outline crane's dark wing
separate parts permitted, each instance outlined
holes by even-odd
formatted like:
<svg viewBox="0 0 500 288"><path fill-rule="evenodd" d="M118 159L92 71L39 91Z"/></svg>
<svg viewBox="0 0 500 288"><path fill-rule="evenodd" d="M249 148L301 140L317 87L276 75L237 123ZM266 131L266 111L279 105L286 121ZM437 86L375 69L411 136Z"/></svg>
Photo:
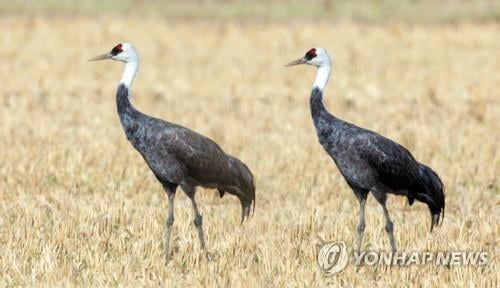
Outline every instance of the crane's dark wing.
<svg viewBox="0 0 500 288"><path fill-rule="evenodd" d="M228 181L226 178L230 178L229 168L227 156L223 150L212 140L202 135L181 126L174 125L161 141L165 141L166 150L170 155L174 155L177 161L181 163L186 172L188 177L202 185L215 184Z"/></svg>
<svg viewBox="0 0 500 288"><path fill-rule="evenodd" d="M365 130L365 132L356 138L356 146L361 158L370 165L377 176L377 180L394 191L405 191L410 205L412 205L415 199L427 204L431 214L431 231L439 222L440 216L444 217L445 201L444 186L438 175L430 168L418 162L405 147L391 140L373 132Z"/></svg>
<svg viewBox="0 0 500 288"><path fill-rule="evenodd" d="M212 140L187 128L155 118L148 118L149 124L145 126L151 129L148 133L146 149L137 148L147 152L141 152L157 177L174 183L218 189L221 197L227 192L236 196L240 199L243 210L243 218L247 217L250 210L250 206L255 203L255 189L253 175L246 165L238 159L227 154Z"/></svg>
<svg viewBox="0 0 500 288"><path fill-rule="evenodd" d="M380 182L395 191L402 190L412 190L418 178L419 169L418 171L419 164L405 147L385 137L370 131L366 131L357 137L355 141L356 148L361 158L369 164L377 175ZM407 195L411 203L415 197L412 195Z"/></svg>
<svg viewBox="0 0 500 288"><path fill-rule="evenodd" d="M181 162L185 169L187 177L197 185L218 189L221 197L227 192L238 197L242 206L242 221L249 216L251 205L255 203L255 188L253 176L251 172L245 164L238 159L227 154L212 140L202 135L183 127L177 126L175 129L174 137L170 137L168 148L171 155L175 155L176 159Z"/></svg>

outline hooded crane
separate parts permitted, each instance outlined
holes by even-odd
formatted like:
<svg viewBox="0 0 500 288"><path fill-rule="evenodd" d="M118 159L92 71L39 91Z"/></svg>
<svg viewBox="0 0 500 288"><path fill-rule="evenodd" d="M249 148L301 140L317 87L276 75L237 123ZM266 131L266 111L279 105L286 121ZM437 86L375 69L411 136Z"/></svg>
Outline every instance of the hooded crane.
<svg viewBox="0 0 500 288"><path fill-rule="evenodd" d="M300 59L290 62L286 66L305 64L316 66L318 70L310 97L310 108L314 124L320 143L333 160L360 203L359 224L357 228L356 250L359 254L365 226L365 219L364 215L366 199L369 191L382 206L386 221L385 228L388 234L392 251L397 251L393 233L393 224L386 206L387 194L406 196L410 205L416 200L427 204L431 215L431 233L434 226L439 223L441 212L444 214L445 203L444 186L438 175L429 167L417 161L406 148L397 143L370 130L364 129L335 117L327 111L322 101L323 91L330 76L332 66L330 58L325 49L321 48L312 48Z"/></svg>
<svg viewBox="0 0 500 288"><path fill-rule="evenodd" d="M109 52L91 59L90 61L110 59L125 62L125 68L116 93L116 103L120 121L127 138L135 149L140 153L168 195L168 213L164 238L164 249L162 255L168 260L170 235L174 219L174 200L177 187L180 186L191 201L194 213L194 224L197 230L201 248L205 248L204 234L202 227L202 218L195 201L195 190L197 186L217 189L222 198L225 192L236 196L240 200L242 208L242 223L248 217L252 203L255 208L255 189L253 175L247 166L238 159L227 154L212 140L184 127L146 115L135 109L129 98L131 86L138 69L139 61L138 54L132 45L127 43L120 43Z"/></svg>

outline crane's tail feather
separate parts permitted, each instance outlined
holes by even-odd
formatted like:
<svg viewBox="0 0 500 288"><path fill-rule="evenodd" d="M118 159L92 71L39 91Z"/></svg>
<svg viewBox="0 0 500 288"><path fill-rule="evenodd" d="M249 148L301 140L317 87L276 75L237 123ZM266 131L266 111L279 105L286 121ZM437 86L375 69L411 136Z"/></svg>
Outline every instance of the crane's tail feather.
<svg viewBox="0 0 500 288"><path fill-rule="evenodd" d="M253 203L255 202L253 200L252 203L249 205L244 205L242 201L242 215L241 224L243 224L245 220L249 218L252 204Z"/></svg>
<svg viewBox="0 0 500 288"><path fill-rule="evenodd" d="M241 225L250 215L250 211L252 211L252 204L253 208L252 216L255 212L255 187L254 178L252 173L250 169L242 162L238 159L230 156L229 160L232 168L231 177L233 179L231 185L222 185L218 187L221 198L225 191L233 195L237 196L240 201L242 209L241 216Z"/></svg>
<svg viewBox="0 0 500 288"><path fill-rule="evenodd" d="M433 214L432 217L431 222L430 233L431 231L432 233L434 226L437 226L439 222L440 215L438 214Z"/></svg>
<svg viewBox="0 0 500 288"><path fill-rule="evenodd" d="M251 171L245 163L239 161L241 174L240 175L240 184L242 195L241 194L240 199L242 206L242 222L250 216L250 211L253 210L252 215L255 213L255 186L254 177ZM253 209L251 208L253 204Z"/></svg>
<svg viewBox="0 0 500 288"><path fill-rule="evenodd" d="M243 224L245 220L249 218L250 216L250 211L253 210L252 214L253 217L255 210L255 198L254 198L249 201L246 199L244 199L240 198L241 203L242 207L242 211L241 224ZM253 205L253 209L252 208Z"/></svg>
<svg viewBox="0 0 500 288"><path fill-rule="evenodd" d="M437 173L427 166L420 164L420 178L421 184L416 195L416 199L422 202L427 204L431 215L431 225L430 230L432 233L434 226L438 225L441 218L441 224L444 218L445 202L445 188L442 182Z"/></svg>
<svg viewBox="0 0 500 288"><path fill-rule="evenodd" d="M253 206L252 217L254 215L255 211L256 202L254 198L253 202Z"/></svg>

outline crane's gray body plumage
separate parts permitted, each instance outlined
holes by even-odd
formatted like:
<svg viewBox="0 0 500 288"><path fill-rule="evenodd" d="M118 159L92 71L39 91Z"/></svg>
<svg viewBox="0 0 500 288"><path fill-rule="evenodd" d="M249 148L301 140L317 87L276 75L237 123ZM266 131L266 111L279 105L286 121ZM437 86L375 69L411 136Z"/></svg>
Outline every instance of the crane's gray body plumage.
<svg viewBox="0 0 500 288"><path fill-rule="evenodd" d="M134 108L130 103L127 88L123 85L119 85L117 92L117 108L122 126L128 139L134 147L142 156L158 180L164 185L169 186L194 187L199 186L218 189L222 197L226 191L236 196L240 199L243 208L249 208L255 200L255 189L252 173L243 162L227 154L212 140L185 127L143 114ZM244 211L244 217L248 216L248 211Z"/></svg>
<svg viewBox="0 0 500 288"><path fill-rule="evenodd" d="M364 205L367 196L370 191L383 206L387 221L386 228L391 237L391 244L395 250L394 240L392 234L392 222L389 217L385 204L387 193L392 194L406 196L411 206L415 199L428 205L431 215L431 232L433 226L438 223L445 206L444 187L439 177L433 170L417 161L406 148L395 142L374 132L344 121L334 116L327 111L322 101L322 91L316 87L312 90L310 100L311 113L320 143L333 160L348 184L353 190L361 204L361 221L358 227L359 239L357 250L358 252L364 228Z"/></svg>

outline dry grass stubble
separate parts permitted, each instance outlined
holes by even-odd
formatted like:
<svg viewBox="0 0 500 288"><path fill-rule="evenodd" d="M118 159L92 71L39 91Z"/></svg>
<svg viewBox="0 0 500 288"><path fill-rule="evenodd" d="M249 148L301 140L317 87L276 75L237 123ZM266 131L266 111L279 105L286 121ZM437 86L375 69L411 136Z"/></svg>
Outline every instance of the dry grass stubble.
<svg viewBox="0 0 500 288"><path fill-rule="evenodd" d="M499 25L468 25L432 27L384 26L298 22L255 24L168 21L157 18L150 19L107 17L92 19L3 17L0 22L1 59L0 124L0 285L120 286L188 284L198 286L308 286L343 285L393 287L409 282L416 286L458 287L498 283L499 188L498 175L500 160L498 150L500 113L499 109L500 63ZM490 252L490 264L482 268L418 266L404 268L364 267L357 273L352 265L335 277L323 278L316 266L317 243L322 240L345 240L352 248L357 222L358 202L318 143L309 114L308 97L315 71L310 66L287 70L282 66L316 44L326 47L334 59L334 74L324 98L330 111L342 118L381 133L407 146L419 160L429 164L440 174L448 188L444 225L429 235L429 214L423 203L409 207L403 198L390 197L388 206L395 224L396 241L401 250L484 250ZM212 138L230 153L248 163L257 178L257 213L243 226L239 225L240 207L236 197L219 198L215 191L199 189L197 198L204 218L208 250L214 259L207 264L199 250L189 200L180 192L176 198L172 261L165 267L160 257L167 202L164 193L137 152L127 143L117 118L114 95L122 67L116 63L88 63L85 59L107 50L120 41L131 41L138 49L143 61L133 89L135 104L141 111L186 126ZM367 207L367 226L364 249L389 249L381 209L370 196Z"/></svg>

